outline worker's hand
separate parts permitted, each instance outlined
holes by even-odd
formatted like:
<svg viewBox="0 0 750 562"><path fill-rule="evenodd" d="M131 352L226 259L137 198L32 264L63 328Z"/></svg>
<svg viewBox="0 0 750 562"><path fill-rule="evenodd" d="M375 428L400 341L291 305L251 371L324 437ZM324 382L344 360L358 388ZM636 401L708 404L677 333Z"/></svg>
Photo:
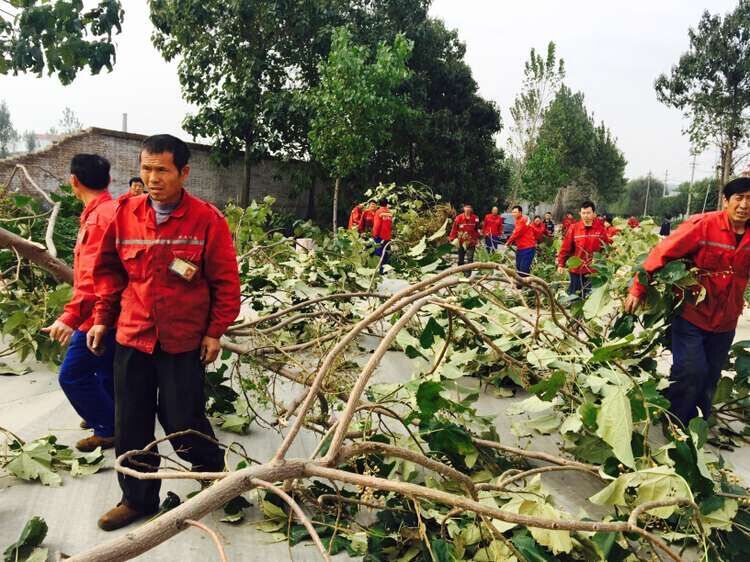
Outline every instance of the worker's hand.
<svg viewBox="0 0 750 562"><path fill-rule="evenodd" d="M204 365L211 363L216 360L221 348L220 343L220 339L207 336L204 336L201 343L201 360Z"/></svg>
<svg viewBox="0 0 750 562"><path fill-rule="evenodd" d="M104 338L108 330L107 325L93 325L87 333L87 346L90 351L99 357L105 353Z"/></svg>
<svg viewBox="0 0 750 562"><path fill-rule="evenodd" d="M68 344L73 334L74 330L69 326L58 320L56 320L53 324L41 330L43 333L47 333L53 341L57 341L64 346Z"/></svg>
<svg viewBox="0 0 750 562"><path fill-rule="evenodd" d="M558 266L557 271L560 274L564 274L566 272L566 268L561 266Z"/></svg>
<svg viewBox="0 0 750 562"><path fill-rule="evenodd" d="M630 314L634 314L637 310L643 303L645 299L631 294L628 295L623 306L625 312Z"/></svg>

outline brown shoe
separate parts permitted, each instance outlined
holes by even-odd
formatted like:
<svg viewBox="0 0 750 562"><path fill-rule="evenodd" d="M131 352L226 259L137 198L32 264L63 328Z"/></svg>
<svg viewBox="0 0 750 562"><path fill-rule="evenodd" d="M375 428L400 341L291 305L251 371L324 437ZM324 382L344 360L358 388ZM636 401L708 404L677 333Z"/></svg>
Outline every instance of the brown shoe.
<svg viewBox="0 0 750 562"><path fill-rule="evenodd" d="M91 427L87 421L82 419L79 425L81 429L88 430L86 429L91 429Z"/></svg>
<svg viewBox="0 0 750 562"><path fill-rule="evenodd" d="M134 508L123 502L121 502L114 508L110 510L101 517L98 522L98 527L105 531L112 531L126 526L138 520L152 515L156 511L146 512Z"/></svg>
<svg viewBox="0 0 750 562"><path fill-rule="evenodd" d="M114 447L114 438L112 437L108 438L94 435L76 442L75 448L82 452L93 452L97 447L101 447L102 450Z"/></svg>

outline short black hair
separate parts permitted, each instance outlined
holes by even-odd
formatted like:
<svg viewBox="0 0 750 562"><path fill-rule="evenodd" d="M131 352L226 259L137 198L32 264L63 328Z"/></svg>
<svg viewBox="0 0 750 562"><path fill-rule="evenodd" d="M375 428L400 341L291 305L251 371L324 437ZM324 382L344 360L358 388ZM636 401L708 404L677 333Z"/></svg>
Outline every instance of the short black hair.
<svg viewBox="0 0 750 562"><path fill-rule="evenodd" d="M539 215L535 215L534 218L535 221L537 218L541 219L541 216Z"/></svg>
<svg viewBox="0 0 750 562"><path fill-rule="evenodd" d="M140 177L136 176L137 177L132 177L129 181L129 186L132 186L133 183L139 183L143 184L144 183L142 179Z"/></svg>
<svg viewBox="0 0 750 562"><path fill-rule="evenodd" d="M463 207L469 207L473 208L473 205L470 203L465 203L464 202Z"/></svg>
<svg viewBox="0 0 750 562"><path fill-rule="evenodd" d="M604 220L607 222L612 223L614 219L613 215L611 214L605 214L604 216Z"/></svg>
<svg viewBox="0 0 750 562"><path fill-rule="evenodd" d="M76 177L81 184L90 189L97 190L102 190L108 187L110 180L110 164L108 160L96 154L88 154L82 153L76 155L71 159L70 168L70 173Z"/></svg>
<svg viewBox="0 0 750 562"><path fill-rule="evenodd" d="M519 205L514 205L511 210L517 210L522 213L523 211L522 207Z"/></svg>
<svg viewBox="0 0 750 562"><path fill-rule="evenodd" d="M595 212L596 210L595 205L592 201L588 200L585 200L581 205L581 209L590 209Z"/></svg>
<svg viewBox="0 0 750 562"><path fill-rule="evenodd" d="M387 198L381 198L379 202L380 206L386 206L388 205L388 201Z"/></svg>
<svg viewBox="0 0 750 562"><path fill-rule="evenodd" d="M370 199L372 200L369 200L368 204L377 204L377 201L374 199Z"/></svg>
<svg viewBox="0 0 750 562"><path fill-rule="evenodd" d="M733 195L743 193L750 191L750 178L746 177L738 177L728 182L723 188L722 192L724 197L728 199Z"/></svg>
<svg viewBox="0 0 750 562"><path fill-rule="evenodd" d="M190 151L186 143L173 135L165 134L160 134L148 137L142 142L141 150L151 154L171 153L173 157L173 161L178 171L181 171L188 164L190 157Z"/></svg>

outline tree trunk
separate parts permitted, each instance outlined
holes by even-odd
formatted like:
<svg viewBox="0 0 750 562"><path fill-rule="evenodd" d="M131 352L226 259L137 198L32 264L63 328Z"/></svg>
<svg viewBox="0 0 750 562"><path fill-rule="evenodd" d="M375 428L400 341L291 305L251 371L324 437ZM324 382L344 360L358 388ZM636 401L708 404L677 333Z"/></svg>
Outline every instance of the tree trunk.
<svg viewBox="0 0 750 562"><path fill-rule="evenodd" d="M733 170L733 157L735 149L733 141L725 141L722 146L721 151L721 179L717 187L718 191L717 196L717 210L722 210L723 206L723 197L722 192L724 185L730 181Z"/></svg>
<svg viewBox="0 0 750 562"><path fill-rule="evenodd" d="M315 191L316 187L317 177L313 177L311 183L310 187L308 191L308 198L306 214L306 220L315 220L316 216L315 197Z"/></svg>
<svg viewBox="0 0 750 562"><path fill-rule="evenodd" d="M245 208L249 205L250 201L251 180L252 160L251 144L249 136L245 140L244 167L244 178L242 190L240 194L239 203L240 207Z"/></svg>
<svg viewBox="0 0 750 562"><path fill-rule="evenodd" d="M73 285L73 270L63 261L53 256L40 244L30 241L4 229L0 228L0 248L14 249L23 258L43 269L62 282Z"/></svg>
<svg viewBox="0 0 750 562"><path fill-rule="evenodd" d="M337 230L338 201L340 185L340 178L337 178L335 182L333 200L333 214L332 218L333 232L335 233Z"/></svg>

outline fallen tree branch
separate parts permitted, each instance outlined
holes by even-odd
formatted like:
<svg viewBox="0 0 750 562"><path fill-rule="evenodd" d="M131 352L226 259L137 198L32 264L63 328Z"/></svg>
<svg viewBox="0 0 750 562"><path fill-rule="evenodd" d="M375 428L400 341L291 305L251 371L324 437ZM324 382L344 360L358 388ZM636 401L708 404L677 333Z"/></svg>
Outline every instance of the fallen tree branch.
<svg viewBox="0 0 750 562"><path fill-rule="evenodd" d="M186 526L192 526L197 528L208 534L213 541L219 553L220 558L221 562L227 562L227 558L222 544L218 534L207 526L199 522L194 520L189 519L184 522Z"/></svg>
<svg viewBox="0 0 750 562"><path fill-rule="evenodd" d="M41 244L26 239L16 234L4 229L0 228L0 248L12 249L16 251L25 259L49 273L59 281L73 285L73 270L65 262L54 256Z"/></svg>

